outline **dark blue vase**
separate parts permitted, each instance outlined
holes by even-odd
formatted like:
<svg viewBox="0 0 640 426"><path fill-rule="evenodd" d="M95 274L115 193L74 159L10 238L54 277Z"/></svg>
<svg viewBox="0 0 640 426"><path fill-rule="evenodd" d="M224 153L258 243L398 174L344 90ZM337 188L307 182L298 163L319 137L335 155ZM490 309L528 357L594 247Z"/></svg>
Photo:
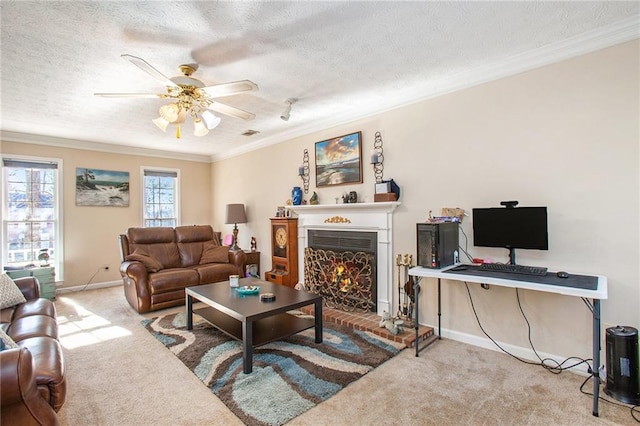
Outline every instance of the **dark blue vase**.
<svg viewBox="0 0 640 426"><path fill-rule="evenodd" d="M302 201L302 192L301 188L296 186L297 187L293 187L292 192L292 201L293 205L300 205Z"/></svg>

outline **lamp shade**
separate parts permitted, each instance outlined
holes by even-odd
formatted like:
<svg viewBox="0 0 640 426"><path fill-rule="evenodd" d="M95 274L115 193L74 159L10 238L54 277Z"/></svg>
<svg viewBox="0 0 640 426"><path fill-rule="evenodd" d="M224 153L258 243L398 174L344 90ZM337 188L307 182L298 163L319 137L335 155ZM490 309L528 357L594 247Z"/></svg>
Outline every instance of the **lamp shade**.
<svg viewBox="0 0 640 426"><path fill-rule="evenodd" d="M247 222L246 217L244 204L227 204L226 207L226 215L225 224L232 224L245 223Z"/></svg>
<svg viewBox="0 0 640 426"><path fill-rule="evenodd" d="M170 122L163 118L164 117L159 117L157 118L152 120L152 121L157 127L166 132L166 130Z"/></svg>
<svg viewBox="0 0 640 426"><path fill-rule="evenodd" d="M209 133L209 131L202 120L198 118L194 120L194 135L197 136L203 136Z"/></svg>
<svg viewBox="0 0 640 426"><path fill-rule="evenodd" d="M211 130L218 126L219 125L221 121L220 117L217 116L211 112L207 110L202 113L201 116L205 124L207 129Z"/></svg>

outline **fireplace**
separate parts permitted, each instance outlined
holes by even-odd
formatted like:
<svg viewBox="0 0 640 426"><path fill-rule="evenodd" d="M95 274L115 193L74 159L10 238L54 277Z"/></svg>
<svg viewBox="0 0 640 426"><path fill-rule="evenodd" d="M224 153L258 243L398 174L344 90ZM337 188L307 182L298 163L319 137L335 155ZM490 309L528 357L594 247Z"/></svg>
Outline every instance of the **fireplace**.
<svg viewBox="0 0 640 426"><path fill-rule="evenodd" d="M305 249L304 260L304 280L306 288L311 292L322 295L325 306L346 311L370 311L377 312L377 233L373 232L343 231L333 230L309 230L307 236L308 245Z"/></svg>
<svg viewBox="0 0 640 426"><path fill-rule="evenodd" d="M374 234L376 239L365 243L374 249L367 251L361 247L362 242L358 242L347 251L367 253L375 257L371 258L372 270L371 275L375 278L371 297L375 302L372 308L381 316L383 311L392 312L394 294L393 279L394 258L393 253L393 211L402 204L398 202L379 202L374 203L332 204L288 206L284 207L298 216L298 253L299 271L303 271L300 277L305 277L303 282L307 287L307 272L305 268L305 253L308 248L326 250L322 245L318 247L317 242L310 245L310 235L314 235L315 231L347 231L357 233L356 237L360 237L364 234ZM326 242L323 235L320 242ZM331 248L327 251L336 251Z"/></svg>

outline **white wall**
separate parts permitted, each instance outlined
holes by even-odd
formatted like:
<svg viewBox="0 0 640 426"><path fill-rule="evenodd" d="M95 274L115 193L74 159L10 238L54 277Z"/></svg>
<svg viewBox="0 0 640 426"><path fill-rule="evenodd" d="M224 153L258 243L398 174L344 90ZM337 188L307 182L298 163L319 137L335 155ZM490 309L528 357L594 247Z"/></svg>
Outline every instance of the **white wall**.
<svg viewBox="0 0 640 426"><path fill-rule="evenodd" d="M395 110L347 125L316 133L213 164L212 175L214 226L224 230L224 205L231 202L245 202L250 223L240 226L240 246L248 248L251 235L258 239L263 271L270 267L268 219L290 196L291 187L301 183L296 173L306 147L312 154L315 142L359 130L364 134L364 184L317 189L312 171L311 192L317 191L321 203L334 203L334 197L354 189L364 201L373 201L373 172L366 159L373 145L375 131L381 131L384 142L384 178L394 178L401 188L401 205L394 215L394 253L415 253L415 223L426 220L431 209L437 215L442 207L459 207L469 211L475 207L498 206L501 200L519 200L521 206L547 205L549 216L549 251L517 251L520 264L547 266L551 270L607 275L609 282L609 299L602 303L603 323L640 326L639 241L639 45L638 40ZM591 316L581 299L521 290L521 303L532 325L532 338L539 351L565 356L591 357ZM484 327L496 340L528 348L526 325L519 312L514 289L491 288L487 291L471 285L471 292ZM443 288L443 327L457 336L483 336L473 316L464 283L446 282ZM435 282L423 282L420 323L437 324ZM469 248L475 256L506 262L506 249L475 249L469 240ZM471 224L468 218L462 227L471 238Z"/></svg>

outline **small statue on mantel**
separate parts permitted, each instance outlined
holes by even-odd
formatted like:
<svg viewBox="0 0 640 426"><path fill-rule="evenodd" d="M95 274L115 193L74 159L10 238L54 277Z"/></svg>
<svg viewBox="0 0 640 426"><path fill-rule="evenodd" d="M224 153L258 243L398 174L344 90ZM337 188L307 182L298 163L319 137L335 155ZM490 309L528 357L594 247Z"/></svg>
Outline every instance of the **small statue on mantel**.
<svg viewBox="0 0 640 426"><path fill-rule="evenodd" d="M251 251L254 252L256 251L257 247L256 239L253 235L251 238Z"/></svg>
<svg viewBox="0 0 640 426"><path fill-rule="evenodd" d="M315 205L319 204L317 192L313 192L313 194L311 198L310 199L310 203L311 205Z"/></svg>

